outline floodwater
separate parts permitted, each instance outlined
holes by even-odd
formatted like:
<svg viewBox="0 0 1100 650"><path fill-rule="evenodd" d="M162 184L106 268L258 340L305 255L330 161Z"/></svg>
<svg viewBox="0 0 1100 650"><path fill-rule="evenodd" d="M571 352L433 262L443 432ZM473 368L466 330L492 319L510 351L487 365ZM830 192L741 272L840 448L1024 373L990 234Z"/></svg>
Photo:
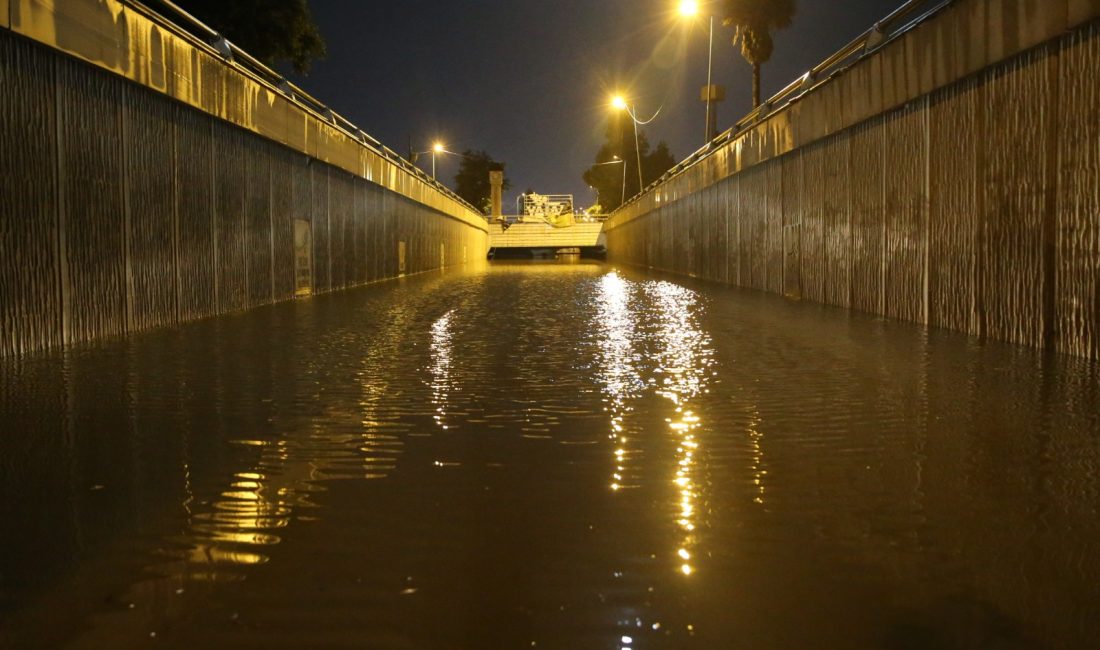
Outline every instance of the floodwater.
<svg viewBox="0 0 1100 650"><path fill-rule="evenodd" d="M419 276L75 350L0 364L0 646L98 648L645 649L654 648L991 649L1100 647L1100 389L1096 364L750 292L601 265L515 263Z"/></svg>

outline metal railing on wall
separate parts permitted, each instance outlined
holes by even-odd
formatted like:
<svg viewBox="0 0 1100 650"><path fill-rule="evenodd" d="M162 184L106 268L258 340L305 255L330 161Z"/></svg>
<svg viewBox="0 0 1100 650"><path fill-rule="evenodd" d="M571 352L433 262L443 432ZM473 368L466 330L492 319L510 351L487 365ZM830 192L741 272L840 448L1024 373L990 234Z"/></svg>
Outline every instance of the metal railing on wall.
<svg viewBox="0 0 1100 650"><path fill-rule="evenodd" d="M723 146L736 140L775 113L787 107L802 97L916 27L957 0L909 0L901 6L858 37L793 81L738 121L732 126L676 165L624 203L616 212L634 203L653 190L714 154Z"/></svg>
<svg viewBox="0 0 1100 650"><path fill-rule="evenodd" d="M373 152L476 214L481 215L480 211L439 182L350 121L230 41L224 36L170 0L148 0L147 4L134 0L119 0L124 4L194 45L218 57L237 70L275 91L323 121L340 130Z"/></svg>

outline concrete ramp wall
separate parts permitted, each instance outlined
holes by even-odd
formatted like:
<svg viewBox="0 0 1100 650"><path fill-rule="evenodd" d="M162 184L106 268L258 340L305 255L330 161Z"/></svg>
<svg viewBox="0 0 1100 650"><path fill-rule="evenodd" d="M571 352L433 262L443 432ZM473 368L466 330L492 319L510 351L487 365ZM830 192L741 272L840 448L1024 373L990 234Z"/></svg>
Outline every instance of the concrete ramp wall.
<svg viewBox="0 0 1100 650"><path fill-rule="evenodd" d="M113 0L74 0L52 3L39 0L0 0L4 26L0 35L0 355L67 346L294 298L301 275L296 269L295 224L308 223L312 273L305 279L312 293L320 293L485 258L488 240L486 221L469 208L305 107L218 57L208 48L152 20L150 16Z"/></svg>
<svg viewBox="0 0 1100 650"><path fill-rule="evenodd" d="M959 0L828 81L617 212L606 225L610 259L1022 344L1048 347L1070 354L1100 359L1100 29L1100 2L1077 0Z"/></svg>

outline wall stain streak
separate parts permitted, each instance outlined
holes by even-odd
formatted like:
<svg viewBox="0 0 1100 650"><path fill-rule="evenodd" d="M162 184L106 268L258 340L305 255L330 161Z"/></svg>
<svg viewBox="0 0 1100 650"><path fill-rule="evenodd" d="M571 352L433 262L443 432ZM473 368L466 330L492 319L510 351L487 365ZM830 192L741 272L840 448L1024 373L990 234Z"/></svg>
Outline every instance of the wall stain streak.
<svg viewBox="0 0 1100 650"><path fill-rule="evenodd" d="M270 215L272 235L271 249L272 253L273 300L277 302L290 299L295 295L294 219L302 215L308 215L308 211L299 209L296 193L301 187L296 177L305 175L295 173L296 158L303 158L285 149L277 148L273 152L270 177L271 195Z"/></svg>
<svg viewBox="0 0 1100 650"><path fill-rule="evenodd" d="M983 255L985 262L980 269L985 322L983 332L991 338L1036 346L1043 345L1043 228L1047 169L1046 150L1048 146L1046 122L1054 117L1044 109L1050 86L1047 62L1050 51L1043 49L1010 62L1007 66L988 72L985 81L984 184Z"/></svg>
<svg viewBox="0 0 1100 650"><path fill-rule="evenodd" d="M979 188L982 131L981 120L982 86L976 79L963 84L956 93L938 92L929 102L929 123L937 127L929 130L930 142L928 155L930 162L929 196L930 324L975 335L980 335L977 299L977 275L978 232L982 203Z"/></svg>
<svg viewBox="0 0 1100 650"><path fill-rule="evenodd" d="M851 243L851 188L850 163L851 141L843 137L833 137L826 142L824 158L824 193L825 271L825 303L842 307L851 307L851 272L852 266Z"/></svg>
<svg viewBox="0 0 1100 650"><path fill-rule="evenodd" d="M802 229L801 256L800 271L802 295L805 299L820 303L826 302L825 284L826 276L825 235L825 198L826 193L825 166L826 149L824 145L819 144L810 146L803 150L802 161L802 193L800 202Z"/></svg>
<svg viewBox="0 0 1100 650"><path fill-rule="evenodd" d="M122 134L122 85L107 73L88 70L76 61L58 61L58 117L65 170L61 177L60 191L64 213L67 293L64 306L70 317L69 344L122 334L127 327L125 218L123 203Z"/></svg>
<svg viewBox="0 0 1100 650"><path fill-rule="evenodd" d="M179 224L177 245L178 253L180 297L179 318L181 322L212 316L218 313L216 280L217 270L215 219L215 181L214 154L215 144L210 120L198 113L181 107L173 107L177 141L175 151L176 187L175 198Z"/></svg>
<svg viewBox="0 0 1100 650"><path fill-rule="evenodd" d="M128 221L130 229L128 257L130 261L132 294L130 328L136 331L174 324L177 318L177 298L175 232L175 209L176 159L174 151L175 136L170 107L135 88L127 88L124 97L126 132L126 178Z"/></svg>
<svg viewBox="0 0 1100 650"><path fill-rule="evenodd" d="M248 175L251 167L256 164L250 151L243 132L229 125L215 123L214 138L220 143L215 149L215 210L217 263L218 313L224 313L243 309L248 306L249 272L246 209L248 201Z"/></svg>
<svg viewBox="0 0 1100 650"><path fill-rule="evenodd" d="M1058 347L1064 353L1100 358L1100 75L1100 26L1094 26L1070 39L1062 53L1060 77L1063 81L1058 112L1062 119L1059 124L1059 190L1056 231L1057 259L1056 300Z"/></svg>
<svg viewBox="0 0 1100 650"><path fill-rule="evenodd" d="M885 134L883 141L885 148L884 161L888 161L884 176L885 192L883 270L883 307L878 311L889 317L912 322L923 322L925 312L924 263L926 250L927 188L927 126L925 122L928 109L925 100L920 100L889 116L884 124Z"/></svg>
<svg viewBox="0 0 1100 650"><path fill-rule="evenodd" d="M40 349L56 349L62 346L58 202L55 68L36 54L31 45L11 39L0 38L0 91L19 100L0 102L0 177L6 179L4 196L0 203L0 250L5 251L0 259L0 355L12 355Z"/></svg>
<svg viewBox="0 0 1100 650"><path fill-rule="evenodd" d="M272 265L273 261L272 242L273 234L271 208L272 191L271 186L271 167L275 152L275 145L257 141L257 150L246 170L246 178L243 222L245 227L245 246L248 284L246 307L252 307L271 303L273 295Z"/></svg>
<svg viewBox="0 0 1100 650"><path fill-rule="evenodd" d="M801 270L802 250L802 225L804 200L802 187L804 182L803 151L797 151L782 158L782 203L781 208L783 247L782 290L784 295L794 298L800 298L802 294Z"/></svg>
<svg viewBox="0 0 1100 650"><path fill-rule="evenodd" d="M883 298L884 247L886 227L885 196L886 157L883 139L884 133L883 120L878 119L853 129L851 137L851 284L852 308L873 313L882 313Z"/></svg>

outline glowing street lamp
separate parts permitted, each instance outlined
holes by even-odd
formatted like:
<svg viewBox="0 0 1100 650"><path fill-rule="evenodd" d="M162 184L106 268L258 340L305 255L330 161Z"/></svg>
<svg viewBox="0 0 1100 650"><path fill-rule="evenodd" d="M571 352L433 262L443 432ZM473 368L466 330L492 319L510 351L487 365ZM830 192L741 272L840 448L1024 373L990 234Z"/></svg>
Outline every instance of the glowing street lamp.
<svg viewBox="0 0 1100 650"><path fill-rule="evenodd" d="M436 158L437 154L445 153L445 146L440 142L435 142L432 147L432 178L435 179L436 177Z"/></svg>
<svg viewBox="0 0 1100 650"><path fill-rule="evenodd" d="M715 87L712 82L713 68L714 25L715 19L713 13L709 18L708 77L703 99L706 103L706 123L705 136L708 143L716 136L717 126L716 112L712 108L712 103L723 99L723 91ZM700 3L696 0L681 0L679 7L679 14L686 19L694 19L701 13Z"/></svg>
<svg viewBox="0 0 1100 650"><path fill-rule="evenodd" d="M436 180L436 163L437 155L442 154L461 155L448 151L442 142L436 141L432 145L430 149L426 151L412 152L412 161L414 165L420 156L426 154L431 153L432 157L432 179Z"/></svg>

